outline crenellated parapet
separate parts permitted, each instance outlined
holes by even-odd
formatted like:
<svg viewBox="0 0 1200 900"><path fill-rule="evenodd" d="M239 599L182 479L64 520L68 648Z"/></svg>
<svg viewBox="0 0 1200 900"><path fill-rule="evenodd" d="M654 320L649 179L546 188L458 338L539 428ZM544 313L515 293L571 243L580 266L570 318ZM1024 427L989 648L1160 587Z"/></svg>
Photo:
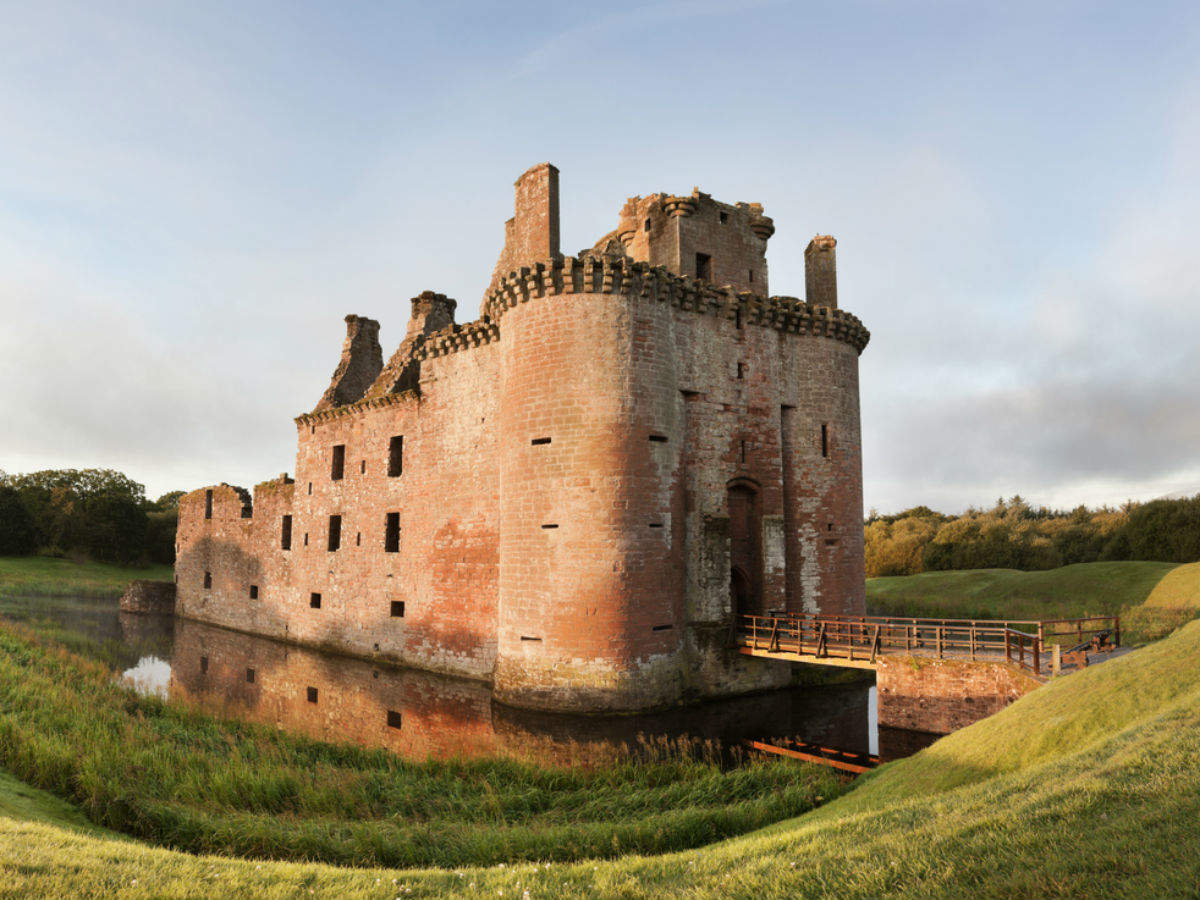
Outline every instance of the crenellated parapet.
<svg viewBox="0 0 1200 900"><path fill-rule="evenodd" d="M298 427L308 426L367 411L407 402L414 402L420 397L416 387L397 393L366 397L353 403L338 407L295 416L294 421Z"/></svg>
<svg viewBox="0 0 1200 900"><path fill-rule="evenodd" d="M784 296L765 297L673 274L664 267L602 255L590 255L581 257L558 257L523 267L497 280L496 288L484 299L482 323L499 323L506 309L539 298L577 293L622 294L637 296L683 310L794 334L818 335L845 342L861 353L869 341L870 333L856 316L842 310L808 303L797 298Z"/></svg>

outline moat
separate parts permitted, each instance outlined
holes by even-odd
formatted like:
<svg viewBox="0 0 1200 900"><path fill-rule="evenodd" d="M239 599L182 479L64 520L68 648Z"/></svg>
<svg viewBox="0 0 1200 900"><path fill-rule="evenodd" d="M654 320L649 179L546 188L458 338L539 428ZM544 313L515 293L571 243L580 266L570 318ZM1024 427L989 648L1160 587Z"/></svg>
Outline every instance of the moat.
<svg viewBox="0 0 1200 900"><path fill-rule="evenodd" d="M495 701L488 684L409 669L400 669L290 645L176 617L119 613L115 602L53 598L3 599L0 616L51 626L72 649L101 659L142 692L200 707L211 713L260 722L317 739L383 747L410 759L497 755L528 755L565 764L601 763L616 752L701 742L728 754L743 741L789 738L889 759L906 755L933 741L934 735L877 728L874 685L868 683L799 686L661 712L627 716L587 716L552 714L513 708Z"/></svg>

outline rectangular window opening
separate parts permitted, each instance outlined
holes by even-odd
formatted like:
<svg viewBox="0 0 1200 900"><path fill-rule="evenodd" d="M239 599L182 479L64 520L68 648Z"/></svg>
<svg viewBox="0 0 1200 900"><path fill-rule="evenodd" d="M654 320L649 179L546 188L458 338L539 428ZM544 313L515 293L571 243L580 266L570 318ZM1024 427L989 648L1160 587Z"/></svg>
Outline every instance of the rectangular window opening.
<svg viewBox="0 0 1200 900"><path fill-rule="evenodd" d="M743 439L740 443L740 461L745 464L746 460L747 442Z"/></svg>
<svg viewBox="0 0 1200 900"><path fill-rule="evenodd" d="M331 480L341 480L344 476L345 454L345 444L334 445L332 449Z"/></svg>
<svg viewBox="0 0 1200 900"><path fill-rule="evenodd" d="M209 660L207 656L200 656L200 670L201 674L206 674L208 670Z"/></svg>
<svg viewBox="0 0 1200 900"><path fill-rule="evenodd" d="M390 613L391 617L405 617L405 601L391 601L390 606Z"/></svg>
<svg viewBox="0 0 1200 900"><path fill-rule="evenodd" d="M286 550L290 550L292 541L292 517L290 514L282 516L281 527L281 549Z"/></svg>
<svg viewBox="0 0 1200 900"><path fill-rule="evenodd" d="M541 525L541 528L545 530L556 529L560 526L556 523L546 523Z"/></svg>
<svg viewBox="0 0 1200 900"><path fill-rule="evenodd" d="M250 599L254 600L258 599L259 595L259 590L258 586L253 584L249 586L249 595Z"/></svg>
<svg viewBox="0 0 1200 900"><path fill-rule="evenodd" d="M735 328L740 330L743 326L742 319L742 311L740 307L735 310Z"/></svg>
<svg viewBox="0 0 1200 900"><path fill-rule="evenodd" d="M387 710L386 721L388 727L399 729L402 727L402 715L399 711Z"/></svg>
<svg viewBox="0 0 1200 900"><path fill-rule="evenodd" d="M748 279L749 283L753 283L754 281L754 275L753 270L748 270Z"/></svg>
<svg viewBox="0 0 1200 900"><path fill-rule="evenodd" d="M255 683L255 669L248 667L246 670L246 674L245 678L248 683Z"/></svg>
<svg viewBox="0 0 1200 900"><path fill-rule="evenodd" d="M360 474L365 474L366 470L366 460L364 459L360 461Z"/></svg>
<svg viewBox="0 0 1200 900"><path fill-rule="evenodd" d="M719 212L719 220L720 224L726 224L728 220L728 214L725 212Z"/></svg>
<svg viewBox="0 0 1200 900"><path fill-rule="evenodd" d="M309 538L309 537L308 532L304 533L303 544L306 548L308 546Z"/></svg>
<svg viewBox="0 0 1200 900"><path fill-rule="evenodd" d="M210 589L212 586L212 577L211 572L205 570L203 581L203 587L206 589Z"/></svg>
<svg viewBox="0 0 1200 900"><path fill-rule="evenodd" d="M711 255L698 252L695 256L695 271L697 280L711 281Z"/></svg>
<svg viewBox="0 0 1200 900"><path fill-rule="evenodd" d="M829 457L829 428L828 423L822 423L821 428L821 451L822 457L827 458Z"/></svg>
<svg viewBox="0 0 1200 900"><path fill-rule="evenodd" d="M357 532L359 533L356 533L356 546L361 546L361 532Z"/></svg>
<svg viewBox="0 0 1200 900"><path fill-rule="evenodd" d="M548 437L542 437L540 438L531 439L531 445L547 445L552 442L552 438Z"/></svg>
<svg viewBox="0 0 1200 900"><path fill-rule="evenodd" d="M336 551L340 548L341 528L342 519L341 515L329 515L328 540L328 551L332 552Z"/></svg>
<svg viewBox="0 0 1200 900"><path fill-rule="evenodd" d="M651 219L647 218L644 222L644 231L649 232L651 229Z"/></svg>
<svg viewBox="0 0 1200 900"><path fill-rule="evenodd" d="M396 477L402 475L403 465L403 435L399 435L390 437L389 448L388 477Z"/></svg>
<svg viewBox="0 0 1200 900"><path fill-rule="evenodd" d="M205 493L205 519L212 519L213 513L213 489L207 489Z"/></svg>
<svg viewBox="0 0 1200 900"><path fill-rule="evenodd" d="M662 624L658 625L652 626L652 631L658 632L661 631L670 630L673 628L673 624Z"/></svg>
<svg viewBox="0 0 1200 900"><path fill-rule="evenodd" d="M317 609L321 609L322 598L321 594L317 592L310 593L310 608Z"/></svg>
<svg viewBox="0 0 1200 900"><path fill-rule="evenodd" d="M661 434L653 433L649 435L649 441L654 442L658 442L663 443L668 442L668 437Z"/></svg>
<svg viewBox="0 0 1200 900"><path fill-rule="evenodd" d="M659 522L648 523L650 528L659 529L663 528L663 523Z"/></svg>
<svg viewBox="0 0 1200 900"><path fill-rule="evenodd" d="M744 380L746 369L746 365L740 361L737 365L737 380Z"/></svg>
<svg viewBox="0 0 1200 900"><path fill-rule="evenodd" d="M307 486L307 491L310 496L312 493L313 484L310 481Z"/></svg>
<svg viewBox="0 0 1200 900"><path fill-rule="evenodd" d="M318 701L318 688L309 685L306 689L307 702L315 705Z"/></svg>
<svg viewBox="0 0 1200 900"><path fill-rule="evenodd" d="M542 640L541 636L521 635L520 640L524 642L541 642Z"/></svg>
<svg viewBox="0 0 1200 900"><path fill-rule="evenodd" d="M399 552L400 546L400 512L390 512L386 514L385 529L385 551L390 553Z"/></svg>

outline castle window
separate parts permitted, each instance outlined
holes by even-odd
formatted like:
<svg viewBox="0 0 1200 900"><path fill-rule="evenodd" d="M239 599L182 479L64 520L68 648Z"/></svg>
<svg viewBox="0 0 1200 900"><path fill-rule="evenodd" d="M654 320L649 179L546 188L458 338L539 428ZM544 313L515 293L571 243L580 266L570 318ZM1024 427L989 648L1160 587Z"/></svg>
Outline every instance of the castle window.
<svg viewBox="0 0 1200 900"><path fill-rule="evenodd" d="M205 519L212 519L213 509L213 490L209 489L205 493Z"/></svg>
<svg viewBox="0 0 1200 900"><path fill-rule="evenodd" d="M212 577L211 572L205 571L204 575L203 584L204 589L211 589L212 585Z"/></svg>
<svg viewBox="0 0 1200 900"><path fill-rule="evenodd" d="M748 279L749 283L753 283L754 281L754 275L753 270L748 270Z"/></svg>
<svg viewBox="0 0 1200 900"><path fill-rule="evenodd" d="M389 452L388 477L396 477L402 475L403 463L403 435L398 435L391 437L389 444Z"/></svg>
<svg viewBox="0 0 1200 900"><path fill-rule="evenodd" d="M555 523L547 523L540 526L544 530L557 529L559 526Z"/></svg>
<svg viewBox="0 0 1200 900"><path fill-rule="evenodd" d="M651 229L651 219L647 218L644 223L644 231L648 233Z"/></svg>
<svg viewBox="0 0 1200 900"><path fill-rule="evenodd" d="M289 514L282 517L281 528L281 549L286 550L290 550L292 541L292 516Z"/></svg>
<svg viewBox="0 0 1200 900"><path fill-rule="evenodd" d="M206 674L208 670L209 660L207 656L200 656L200 670L201 674Z"/></svg>
<svg viewBox="0 0 1200 900"><path fill-rule="evenodd" d="M522 635L520 638L521 641L532 642L541 642L542 640L541 636Z"/></svg>
<svg viewBox="0 0 1200 900"><path fill-rule="evenodd" d="M345 445L335 445L332 449L331 480L341 480L344 476L345 452Z"/></svg>
<svg viewBox="0 0 1200 900"><path fill-rule="evenodd" d="M385 552L399 552L400 546L400 512L390 512L386 514L385 529Z"/></svg>
<svg viewBox="0 0 1200 900"><path fill-rule="evenodd" d="M310 496L312 493L313 483L309 482L307 487L307 491Z"/></svg>
<svg viewBox="0 0 1200 900"><path fill-rule="evenodd" d="M246 681L249 683L255 683L255 669L248 667L246 670Z"/></svg>
<svg viewBox="0 0 1200 900"><path fill-rule="evenodd" d="M541 445L549 445L553 440L549 437L541 437L537 438L531 439L531 444L536 446Z"/></svg>
<svg viewBox="0 0 1200 900"><path fill-rule="evenodd" d="M308 532L304 533L303 544L306 548L308 545L308 536L309 538Z"/></svg>
<svg viewBox="0 0 1200 900"><path fill-rule="evenodd" d="M361 546L361 532L357 532L359 533L356 533L356 546Z"/></svg>
<svg viewBox="0 0 1200 900"><path fill-rule="evenodd" d="M658 632L667 630L671 630L674 626L671 624L662 624L658 625L652 626L652 631Z"/></svg>
<svg viewBox="0 0 1200 900"><path fill-rule="evenodd" d="M317 592L310 593L310 608L317 609L321 609L322 598L321 594Z"/></svg>
<svg viewBox="0 0 1200 900"><path fill-rule="evenodd" d="M649 441L652 442L664 443L668 442L668 437L664 435L655 433L651 433L649 436Z"/></svg>
<svg viewBox="0 0 1200 900"><path fill-rule="evenodd" d="M398 729L402 727L402 716L399 711L387 710L386 721L388 727Z"/></svg>
<svg viewBox="0 0 1200 900"><path fill-rule="evenodd" d="M742 311L740 307L735 310L735 327L740 330L743 326L742 317Z"/></svg>
<svg viewBox="0 0 1200 900"><path fill-rule="evenodd" d="M366 468L366 460L364 459L360 461L360 474L365 474Z"/></svg>
<svg viewBox="0 0 1200 900"><path fill-rule="evenodd" d="M746 463L746 458L747 442L743 439L740 443L740 460L742 463Z"/></svg>
<svg viewBox="0 0 1200 900"><path fill-rule="evenodd" d="M329 519L328 540L328 551L332 552L338 550L340 546L342 516L338 515L330 515Z"/></svg>
<svg viewBox="0 0 1200 900"><path fill-rule="evenodd" d="M728 214L725 212L719 212L719 220L720 224L726 224L728 221Z"/></svg>
<svg viewBox="0 0 1200 900"><path fill-rule="evenodd" d="M659 529L663 528L663 523L659 522L649 523L649 528Z"/></svg>
<svg viewBox="0 0 1200 900"><path fill-rule="evenodd" d="M820 436L821 442L821 451L822 457L827 458L829 457L829 428L828 423L822 423Z"/></svg>
<svg viewBox="0 0 1200 900"><path fill-rule="evenodd" d="M258 599L259 595L259 589L257 585L249 585L249 595L250 599L254 600Z"/></svg>
<svg viewBox="0 0 1200 900"><path fill-rule="evenodd" d="M391 617L405 617L405 601L391 601L390 606L390 613Z"/></svg>
<svg viewBox="0 0 1200 900"><path fill-rule="evenodd" d="M746 365L741 362L737 362L737 380L743 380L745 375L746 369Z"/></svg>
<svg viewBox="0 0 1200 900"><path fill-rule="evenodd" d="M318 701L318 688L309 685L306 689L307 702L315 705Z"/></svg>
<svg viewBox="0 0 1200 900"><path fill-rule="evenodd" d="M697 253L695 256L695 274L697 279L711 281L711 257L709 254Z"/></svg>

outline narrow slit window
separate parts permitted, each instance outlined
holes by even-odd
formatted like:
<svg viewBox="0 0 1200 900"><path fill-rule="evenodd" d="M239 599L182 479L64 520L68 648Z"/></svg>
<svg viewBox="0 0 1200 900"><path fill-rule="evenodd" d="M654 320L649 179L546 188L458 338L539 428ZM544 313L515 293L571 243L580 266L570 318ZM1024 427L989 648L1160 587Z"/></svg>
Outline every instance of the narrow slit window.
<svg viewBox="0 0 1200 900"><path fill-rule="evenodd" d="M391 617L396 617L400 618L405 616L405 601L391 601L390 606L390 613Z"/></svg>
<svg viewBox="0 0 1200 900"><path fill-rule="evenodd" d="M649 442L664 443L668 441L668 437L664 435L660 434L653 433L649 435Z"/></svg>
<svg viewBox="0 0 1200 900"><path fill-rule="evenodd" d="M746 371L746 367L745 363L739 362L737 364L737 380L744 380L745 375Z"/></svg>
<svg viewBox="0 0 1200 900"><path fill-rule="evenodd" d="M309 685L306 689L307 702L315 705L318 701L318 688Z"/></svg>
<svg viewBox="0 0 1200 900"><path fill-rule="evenodd" d="M652 631L658 632L667 630L671 630L673 628L673 624L662 624L658 625L652 626Z"/></svg>
<svg viewBox="0 0 1200 900"><path fill-rule="evenodd" d="M544 530L549 530L556 529L560 526L556 523L545 523L540 527Z"/></svg>
<svg viewBox="0 0 1200 900"><path fill-rule="evenodd" d="M401 712L393 710L387 710L386 721L388 727L399 729L402 727L402 716Z"/></svg>
<svg viewBox="0 0 1200 900"><path fill-rule="evenodd" d="M393 553L399 552L400 546L400 512L390 512L386 514L385 527L385 552Z"/></svg>
<svg viewBox="0 0 1200 900"><path fill-rule="evenodd" d="M746 461L747 447L747 443L744 439L740 443L740 461L744 464Z"/></svg>
<svg viewBox="0 0 1200 900"><path fill-rule="evenodd" d="M209 658L206 656L200 656L200 670L201 674L206 674L208 670L209 662Z"/></svg>
<svg viewBox="0 0 1200 900"><path fill-rule="evenodd" d="M552 442L552 438L548 437L541 437L537 438L531 439L531 444L536 446L541 445L547 445Z"/></svg>
<svg viewBox="0 0 1200 900"><path fill-rule="evenodd" d="M360 461L360 474L365 474L366 470L366 460L364 459Z"/></svg>
<svg viewBox="0 0 1200 900"><path fill-rule="evenodd" d="M345 444L340 445L334 445L332 449L331 480L340 480L344 477L345 457Z"/></svg>
<svg viewBox="0 0 1200 900"><path fill-rule="evenodd" d="M258 586L253 584L249 586L249 599L255 600L259 598L259 590Z"/></svg>
<svg viewBox="0 0 1200 900"><path fill-rule="evenodd" d="M282 517L281 526L281 549L286 550L290 550L292 541L292 516L289 514Z"/></svg>
<svg viewBox="0 0 1200 900"><path fill-rule="evenodd" d="M310 496L312 493L313 485L310 481L307 486L307 491Z"/></svg>
<svg viewBox="0 0 1200 900"><path fill-rule="evenodd" d="M361 546L361 532L357 532L359 533L356 533L356 546Z"/></svg>
<svg viewBox="0 0 1200 900"><path fill-rule="evenodd" d="M644 222L644 231L649 232L651 229L651 219L647 218Z"/></svg>
<svg viewBox="0 0 1200 900"><path fill-rule="evenodd" d="M822 457L827 458L829 457L829 428L828 423L822 423L820 436L821 444L821 451Z"/></svg>
<svg viewBox="0 0 1200 900"><path fill-rule="evenodd" d="M328 551L332 552L336 551L340 548L341 530L342 519L341 515L329 515L328 540Z"/></svg>
<svg viewBox="0 0 1200 900"><path fill-rule="evenodd" d="M711 255L698 252L695 256L695 266L696 278L705 281L711 281Z"/></svg>
<svg viewBox="0 0 1200 900"><path fill-rule="evenodd" d="M649 527L653 529L659 529L663 528L663 523L659 522L653 522L649 523Z"/></svg>
<svg viewBox="0 0 1200 900"><path fill-rule="evenodd" d="M743 326L742 317L742 312L740 308L735 310L735 328L740 330Z"/></svg>
<svg viewBox="0 0 1200 900"><path fill-rule="evenodd" d="M207 488L205 495L205 519L212 519L213 513L213 490Z"/></svg>
<svg viewBox="0 0 1200 900"><path fill-rule="evenodd" d="M403 470L403 435L399 435L390 437L389 448L388 477L396 477L401 475Z"/></svg>
<svg viewBox="0 0 1200 900"><path fill-rule="evenodd" d="M526 635L522 635L520 638L521 641L530 642L541 642L542 638L539 636Z"/></svg>
<svg viewBox="0 0 1200 900"><path fill-rule="evenodd" d="M211 589L212 585L212 577L211 572L205 570L203 581L203 587L206 589Z"/></svg>
<svg viewBox="0 0 1200 900"><path fill-rule="evenodd" d="M247 667L246 672L246 682L251 683L255 683L255 672L254 668Z"/></svg>
<svg viewBox="0 0 1200 900"><path fill-rule="evenodd" d="M306 548L308 545L309 539L308 541L309 536L307 532L305 533L304 534L303 540L303 544Z"/></svg>
<svg viewBox="0 0 1200 900"><path fill-rule="evenodd" d="M753 270L748 270L748 279L749 283L753 283L754 281L754 275Z"/></svg>
<svg viewBox="0 0 1200 900"><path fill-rule="evenodd" d="M322 599L322 595L317 592L310 593L310 608L317 609L321 609Z"/></svg>

